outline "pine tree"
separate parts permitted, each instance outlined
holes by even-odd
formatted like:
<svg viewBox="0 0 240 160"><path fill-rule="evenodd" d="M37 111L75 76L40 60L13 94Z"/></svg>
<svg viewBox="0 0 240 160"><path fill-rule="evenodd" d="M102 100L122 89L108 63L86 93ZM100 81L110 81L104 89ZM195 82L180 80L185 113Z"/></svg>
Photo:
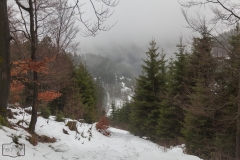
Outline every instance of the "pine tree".
<svg viewBox="0 0 240 160"><path fill-rule="evenodd" d="M178 143L178 139L181 135L181 131L183 119L184 118L183 114L183 110L181 106L185 99L186 95L184 92L185 77L187 72L186 73L187 61L187 56L185 53L185 47L182 43L182 39L180 39L180 44L176 46L178 47L179 53L175 53L176 57L176 61L171 60L168 66L167 79L166 92L165 97L162 101L161 104L159 120L158 125L158 134L162 143L164 143L167 145L175 145Z"/></svg>
<svg viewBox="0 0 240 160"><path fill-rule="evenodd" d="M115 103L112 99L111 108L111 112L110 116L112 120L115 120L116 118L116 108Z"/></svg>
<svg viewBox="0 0 240 160"><path fill-rule="evenodd" d="M215 76L216 64L211 52L213 43L212 38L208 34L207 28L205 26L201 34L201 38L194 38L192 46L192 55L190 55L188 70L188 88L187 88L189 100L185 104L185 112L184 126L182 130L186 144L187 150L189 153L194 154L203 158L209 158L210 154L213 150L213 142L215 133L214 130L215 101L216 94L215 89Z"/></svg>
<svg viewBox="0 0 240 160"><path fill-rule="evenodd" d="M237 91L235 94L237 95L236 98L237 100L232 102L235 102L237 107L236 107L237 109L236 114L237 112L236 121L236 150L235 148L236 154L236 159L240 159L240 45L240 37L239 28L239 24L237 24L236 28L236 32L237 32L235 36L233 36L230 42L230 43L232 47L231 51L232 51L230 55L230 60L232 60L231 67L233 71L234 75L235 76L238 78L234 79L236 85Z"/></svg>
<svg viewBox="0 0 240 160"><path fill-rule="evenodd" d="M112 126L115 126L122 129L127 130L129 129L129 124L131 108L131 103L128 101L126 101L122 106L116 109L114 101L112 104L112 111L110 117L111 117L110 122Z"/></svg>
<svg viewBox="0 0 240 160"><path fill-rule="evenodd" d="M237 150L236 147L237 128L236 113L238 113L238 101L239 87L238 89L239 81L239 74L238 72L240 68L240 56L240 36L239 31L232 31L233 35L231 35L228 42L229 48L228 58L224 57L221 58L221 63L218 64L218 68L217 75L219 89L218 94L219 96L217 105L219 109L217 111L215 118L216 123L215 130L216 128L216 133L215 137L214 144L216 151L215 151L218 156L220 155L222 159L232 158L234 159Z"/></svg>
<svg viewBox="0 0 240 160"><path fill-rule="evenodd" d="M86 122L91 123L95 122L97 119L97 109L96 104L97 96L94 82L92 78L92 77L83 64L79 64L78 68L75 70L74 75L76 86L77 89L79 87L82 100L82 102L84 106L84 112L83 117Z"/></svg>
<svg viewBox="0 0 240 160"><path fill-rule="evenodd" d="M156 47L156 43L153 39L150 43L150 48L148 48L148 53L146 51L147 59L142 61L145 63L142 66L142 74L136 80L136 86L135 93L131 107L130 121L131 121L130 129L134 134L142 136L147 136L154 140L158 139L157 138L156 133L156 129L157 123L159 116L159 103L162 97L161 93L163 93L165 89L166 77L166 68L164 59L165 55L163 54L161 55L161 59L159 59L159 53L157 53L158 48Z"/></svg>

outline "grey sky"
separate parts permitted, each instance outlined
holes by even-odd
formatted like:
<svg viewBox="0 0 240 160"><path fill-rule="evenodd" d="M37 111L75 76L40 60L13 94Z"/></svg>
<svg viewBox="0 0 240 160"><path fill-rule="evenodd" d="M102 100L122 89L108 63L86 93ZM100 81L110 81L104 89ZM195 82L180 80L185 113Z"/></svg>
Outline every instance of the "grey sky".
<svg viewBox="0 0 240 160"><path fill-rule="evenodd" d="M82 53L91 53L98 54L114 58L115 57L119 57L120 61L127 61L130 55L141 60L144 56L147 49L148 45L153 37L156 41L158 46L164 49L168 59L177 50L176 45L179 41L179 37L181 34L185 37L189 39L193 32L189 29L186 28L187 24L181 12L181 7L177 0L120 0L119 5L115 9L114 15L107 20L106 24L110 25L116 22L118 23L109 31L105 32L101 32L95 37L83 37L79 35L77 39L80 43L80 48ZM188 1L186 0L180 0L183 1Z"/></svg>

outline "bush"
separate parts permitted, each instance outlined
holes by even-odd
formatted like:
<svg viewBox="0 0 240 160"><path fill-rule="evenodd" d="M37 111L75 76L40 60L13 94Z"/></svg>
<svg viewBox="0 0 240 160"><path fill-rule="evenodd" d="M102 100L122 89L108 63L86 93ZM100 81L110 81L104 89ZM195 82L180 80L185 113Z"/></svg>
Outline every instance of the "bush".
<svg viewBox="0 0 240 160"><path fill-rule="evenodd" d="M51 114L51 112L49 108L47 107L43 107L41 110L41 116L44 118L48 119Z"/></svg>
<svg viewBox="0 0 240 160"><path fill-rule="evenodd" d="M63 122L64 121L63 117L64 119L64 116L62 112L58 112L56 115L56 119L55 120L59 122Z"/></svg>
<svg viewBox="0 0 240 160"><path fill-rule="evenodd" d="M6 118L1 116L0 114L0 126L8 126L8 122Z"/></svg>
<svg viewBox="0 0 240 160"><path fill-rule="evenodd" d="M23 138L22 137L21 135L11 134L11 136L9 137L11 137L13 142L16 144L18 144L19 138Z"/></svg>
<svg viewBox="0 0 240 160"><path fill-rule="evenodd" d="M96 129L101 133L106 136L110 136L110 132L107 130L109 127L109 121L107 117L102 117L96 125Z"/></svg>

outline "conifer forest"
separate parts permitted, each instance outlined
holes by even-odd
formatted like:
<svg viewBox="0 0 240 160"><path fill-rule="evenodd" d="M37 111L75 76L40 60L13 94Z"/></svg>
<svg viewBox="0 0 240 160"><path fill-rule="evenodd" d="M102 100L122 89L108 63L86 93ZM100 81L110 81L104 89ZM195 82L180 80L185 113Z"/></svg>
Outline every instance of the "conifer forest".
<svg viewBox="0 0 240 160"><path fill-rule="evenodd" d="M114 48L116 44L108 43L109 47L112 45L114 49L109 49L110 55L98 46L98 52L93 53L81 50L81 44L76 40L81 34L81 41L88 37L96 37L100 34L109 34L121 22L109 24L105 22L114 14L123 0L105 0L84 2L63 0L56 1L36 0L0 0L0 131L4 125L9 128L13 128L24 122L28 125L20 126L29 134L28 141L35 146L39 141L37 125L40 116L49 120L54 116L56 121L61 123L68 119L75 120L66 124L71 129L73 122L96 126L96 130L105 136L110 137L111 133L107 128L112 127L127 131L133 135L152 142L157 145L169 148L176 146L184 145L184 154L193 155L206 160L240 160L240 23L240 2L232 0L182 0L177 3L187 28L195 33L188 37L181 33L174 35L178 41L173 49L158 42L158 35L148 35L153 38L145 38L145 46L137 47L137 45L125 46L119 43L119 48ZM31 115L29 122L21 120L15 124L9 119L15 118L12 112L17 106L23 109L32 107L27 113ZM93 12L88 13L84 7L88 3ZM90 141L93 136L90 127L88 131ZM76 137L81 134L75 127ZM208 5L209 13L203 14L206 10ZM63 129L64 134L69 134L67 130ZM210 12L213 18L208 20ZM220 32L217 27L223 28ZM203 11L196 14L197 10ZM90 14L93 18L86 17ZM127 34L122 33L127 38ZM161 21L160 17L157 21Z"/></svg>

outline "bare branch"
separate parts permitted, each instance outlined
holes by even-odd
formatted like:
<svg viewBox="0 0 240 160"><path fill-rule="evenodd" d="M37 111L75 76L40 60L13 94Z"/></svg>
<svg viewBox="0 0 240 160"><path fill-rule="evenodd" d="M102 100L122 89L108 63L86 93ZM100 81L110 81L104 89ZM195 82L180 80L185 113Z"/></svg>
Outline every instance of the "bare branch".
<svg viewBox="0 0 240 160"><path fill-rule="evenodd" d="M97 21L91 21L91 19L84 20L83 14L86 13L82 11L83 4L84 5L87 3L81 4L79 4L79 0L77 0L75 6L72 7L75 8L78 10L79 20L83 25L86 29L86 30L82 32L82 36L96 36L98 33L98 31L107 31L111 29L116 23L110 26L106 25L104 25L105 21L115 12L113 11L111 11L110 8L113 7L117 6L119 2L119 0L100 0L96 2L102 2L103 5L102 6L100 9L96 7L96 5L93 0L89 0L89 2L93 10L96 20ZM108 8L105 8L106 7Z"/></svg>
<svg viewBox="0 0 240 160"><path fill-rule="evenodd" d="M179 3L182 7L189 8L196 6L203 7L201 6L209 5L215 16L212 20L215 24L216 23L220 20L223 22L227 23L229 25L233 25L237 23L240 19L240 15L239 17L240 12L236 10L239 10L239 4L235 4L232 2L216 0L204 0L198 1L190 0L192 1L184 2L179 2ZM213 4L216 6L211 6L211 4Z"/></svg>
<svg viewBox="0 0 240 160"><path fill-rule="evenodd" d="M19 1L20 0L15 0L16 3L19 7L28 12L30 12L30 8L28 8L22 5Z"/></svg>

